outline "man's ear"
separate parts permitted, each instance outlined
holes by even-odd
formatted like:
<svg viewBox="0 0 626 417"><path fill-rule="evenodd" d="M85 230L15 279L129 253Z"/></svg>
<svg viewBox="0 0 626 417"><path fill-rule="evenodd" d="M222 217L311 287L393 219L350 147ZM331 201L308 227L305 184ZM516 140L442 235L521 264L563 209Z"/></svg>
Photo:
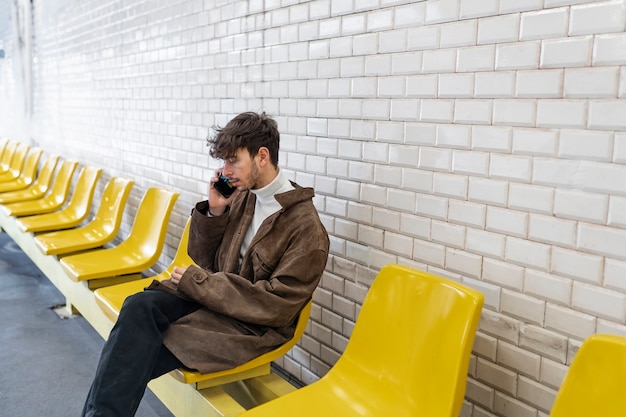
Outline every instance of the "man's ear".
<svg viewBox="0 0 626 417"><path fill-rule="evenodd" d="M259 157L259 162L260 166L264 166L270 163L270 156L268 148L264 147L260 147L257 153L258 159Z"/></svg>

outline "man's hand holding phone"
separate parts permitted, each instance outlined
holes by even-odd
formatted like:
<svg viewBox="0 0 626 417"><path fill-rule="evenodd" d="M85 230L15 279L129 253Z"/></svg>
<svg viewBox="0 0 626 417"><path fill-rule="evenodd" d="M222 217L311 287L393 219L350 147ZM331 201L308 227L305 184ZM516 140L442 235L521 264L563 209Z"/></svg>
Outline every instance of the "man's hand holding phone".
<svg viewBox="0 0 626 417"><path fill-rule="evenodd" d="M226 176L224 176L221 171L217 171L215 176L211 180L209 187L209 209L211 214L215 216L223 214L232 199L232 196L236 189Z"/></svg>

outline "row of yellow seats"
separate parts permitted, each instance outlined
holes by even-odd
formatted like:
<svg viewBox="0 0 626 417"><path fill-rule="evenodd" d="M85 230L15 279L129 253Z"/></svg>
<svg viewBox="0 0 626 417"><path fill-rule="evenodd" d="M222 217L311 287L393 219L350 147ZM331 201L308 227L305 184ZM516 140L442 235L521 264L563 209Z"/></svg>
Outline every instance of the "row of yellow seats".
<svg viewBox="0 0 626 417"><path fill-rule="evenodd" d="M79 165L76 161L62 160L58 155L48 155L36 175L31 172L33 166L37 167L42 151L36 148L32 149L27 145L7 140L0 146L2 153L0 160L0 209L5 217L13 218L23 233L32 233L38 247L47 255L63 255L60 261L71 278L76 281L139 273L153 266L160 255L164 244L170 216L179 194L159 187L152 187L147 190L139 205L129 234L119 245L109 248L101 248L116 237L120 227L125 206L134 182L126 178L114 177L109 180L104 189L97 212L87 224L77 228L89 215L97 183L103 169L85 166L81 169L69 201L72 179ZM24 188L13 189L19 185Z"/></svg>

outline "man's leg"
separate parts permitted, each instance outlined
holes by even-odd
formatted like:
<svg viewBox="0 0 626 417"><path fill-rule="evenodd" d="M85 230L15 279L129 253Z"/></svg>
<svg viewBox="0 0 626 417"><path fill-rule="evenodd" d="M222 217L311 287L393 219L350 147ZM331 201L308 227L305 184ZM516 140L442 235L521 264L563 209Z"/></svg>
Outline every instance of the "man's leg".
<svg viewBox="0 0 626 417"><path fill-rule="evenodd" d="M187 301L163 291L148 290L126 298L117 321L103 348L94 379L83 410L83 416L94 417L102 416L111 417L116 416L125 417L134 415L148 383L153 378L182 365L163 345L162 332L175 320L199 308L198 304Z"/></svg>

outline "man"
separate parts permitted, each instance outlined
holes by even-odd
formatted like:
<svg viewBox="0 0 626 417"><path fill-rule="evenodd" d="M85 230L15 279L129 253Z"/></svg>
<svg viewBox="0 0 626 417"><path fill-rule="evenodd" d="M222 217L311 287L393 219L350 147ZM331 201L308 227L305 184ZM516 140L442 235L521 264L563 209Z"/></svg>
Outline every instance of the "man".
<svg viewBox="0 0 626 417"><path fill-rule="evenodd" d="M197 265L174 268L170 279L162 282L155 281L144 291L128 298L102 351L96 374L83 410L83 416L133 416L149 381L180 366L206 373L232 368L279 346L292 337L299 312L309 300L321 277L328 257L329 239L312 202L313 190L290 182L278 166L279 133L275 121L266 115L249 112L238 115L209 140L211 157L223 160L225 164L210 181L213 185L223 173L238 190L227 199L210 184L208 200L198 203L192 212L188 252Z"/></svg>

